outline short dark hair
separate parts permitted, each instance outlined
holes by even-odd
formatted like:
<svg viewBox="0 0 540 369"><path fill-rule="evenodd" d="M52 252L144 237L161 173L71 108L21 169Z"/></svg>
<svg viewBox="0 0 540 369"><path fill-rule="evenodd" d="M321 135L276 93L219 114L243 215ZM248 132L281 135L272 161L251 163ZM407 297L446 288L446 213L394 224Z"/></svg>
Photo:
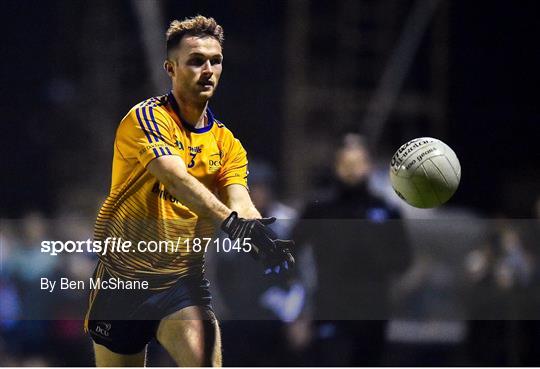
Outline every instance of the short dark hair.
<svg viewBox="0 0 540 369"><path fill-rule="evenodd" d="M212 37L218 41L221 46L223 46L224 36L223 28L216 22L214 18L209 18L198 14L197 16L185 19L181 21L177 20L172 21L166 33L166 40L167 54L169 57L170 51L178 46L185 35L205 37L204 36Z"/></svg>

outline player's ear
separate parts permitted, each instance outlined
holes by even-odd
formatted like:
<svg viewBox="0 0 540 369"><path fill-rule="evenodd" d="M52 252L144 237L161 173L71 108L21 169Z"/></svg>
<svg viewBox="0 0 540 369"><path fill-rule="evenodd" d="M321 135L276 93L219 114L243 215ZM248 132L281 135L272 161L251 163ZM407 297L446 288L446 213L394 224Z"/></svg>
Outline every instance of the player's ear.
<svg viewBox="0 0 540 369"><path fill-rule="evenodd" d="M166 59L164 62L163 67L164 69L170 77L173 77L174 75L174 66L172 62L170 60Z"/></svg>

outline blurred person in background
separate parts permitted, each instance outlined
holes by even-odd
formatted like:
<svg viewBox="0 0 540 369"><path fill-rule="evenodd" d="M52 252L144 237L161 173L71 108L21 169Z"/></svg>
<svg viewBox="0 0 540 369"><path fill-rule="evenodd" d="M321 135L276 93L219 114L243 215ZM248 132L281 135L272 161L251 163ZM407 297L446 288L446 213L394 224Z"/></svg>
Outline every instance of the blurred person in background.
<svg viewBox="0 0 540 369"><path fill-rule="evenodd" d="M534 221L508 219L503 215L499 215L498 219L490 220L488 237L485 243L466 255L465 262L466 279L468 288L466 295L469 322L468 327L467 352L473 365L488 365L501 366L530 365L535 361L531 351L540 336L537 331L539 327L536 321L530 322L526 319L538 319L540 308L535 291L537 263L535 255L538 248L537 239L527 244L527 233L533 231Z"/></svg>
<svg viewBox="0 0 540 369"><path fill-rule="evenodd" d="M249 168L250 178L249 176L250 195L256 208L260 211L263 216L268 217L273 217L277 219L275 223L270 226L277 233L279 237L285 238L289 237L298 215L297 211L293 207L289 206L278 200L275 192L277 176L273 167L267 162L255 159L250 161Z"/></svg>
<svg viewBox="0 0 540 369"><path fill-rule="evenodd" d="M28 211L20 221L13 224L13 232L14 236L7 245L8 256L3 267L2 276L8 280L2 301L4 308L10 307L12 317L22 319L13 321L5 321L3 331L9 338L9 348L15 356L22 360L24 359L46 364L46 357L50 356L53 348L50 341L51 331L55 317L55 299L48 293L36 288L35 281L43 277L56 278L59 274L62 266L58 259L43 253L39 252L42 240L50 239L51 231L48 221L40 211Z"/></svg>
<svg viewBox="0 0 540 369"><path fill-rule="evenodd" d="M68 365L86 365L90 352L90 347L86 336L81 328L81 314L86 304L86 295L81 291L60 291L54 295L36 287L36 282L43 278L54 280L63 277L74 279L85 279L91 272L94 262L89 255L77 253L70 254L63 257L53 256L40 252L42 240L59 239L64 240L81 240L89 238L87 223L81 218L63 218L53 221L37 211L31 211L24 216L20 222L15 224L17 237L10 238L5 246L9 249L2 273L5 283L0 282L2 333L10 337L8 348L19 358L43 365L63 366ZM84 230L82 234L72 234L77 229Z"/></svg>
<svg viewBox="0 0 540 369"><path fill-rule="evenodd" d="M335 178L333 195L327 200L313 202L307 205L293 233L300 253L302 248L311 248L312 258L298 257L299 263L298 271L313 268L301 260L313 260L316 273L307 273L317 277L315 281L303 280L304 285L314 286L312 305L306 309L301 317L289 327L290 344L304 351L313 365L340 366L381 365L385 346L385 327L390 314L389 289L393 279L405 270L410 263L411 251L398 212L381 199L371 194L366 183L372 167L369 151L363 137L354 133L345 134L336 151L334 166ZM312 341L311 350L308 341Z"/></svg>

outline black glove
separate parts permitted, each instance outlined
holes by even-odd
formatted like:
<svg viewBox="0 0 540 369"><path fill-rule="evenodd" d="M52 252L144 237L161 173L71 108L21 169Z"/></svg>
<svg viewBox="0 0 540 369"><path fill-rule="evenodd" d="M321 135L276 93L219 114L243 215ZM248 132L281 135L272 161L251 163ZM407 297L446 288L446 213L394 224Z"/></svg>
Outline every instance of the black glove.
<svg viewBox="0 0 540 369"><path fill-rule="evenodd" d="M237 212L232 212L222 223L221 228L232 240L250 238L251 247L251 254L256 260L260 260L265 267L265 274L275 273L278 274L282 271L292 269L295 262L294 258L290 252L295 243L291 240L283 240L277 239L277 236L268 226L277 220L274 218L250 219L239 218Z"/></svg>

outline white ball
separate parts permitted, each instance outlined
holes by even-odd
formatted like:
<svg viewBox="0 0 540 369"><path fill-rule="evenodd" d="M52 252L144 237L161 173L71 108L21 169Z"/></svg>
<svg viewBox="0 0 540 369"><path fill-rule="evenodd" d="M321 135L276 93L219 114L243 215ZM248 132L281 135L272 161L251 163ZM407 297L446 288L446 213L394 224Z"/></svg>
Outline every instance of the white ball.
<svg viewBox="0 0 540 369"><path fill-rule="evenodd" d="M449 200L458 188L461 175L461 169L459 161L453 150L443 142L437 139L428 137L422 137L410 141L401 146L392 157L390 169L390 177L393 188L397 195L409 204L418 208L431 208L439 206Z"/></svg>

